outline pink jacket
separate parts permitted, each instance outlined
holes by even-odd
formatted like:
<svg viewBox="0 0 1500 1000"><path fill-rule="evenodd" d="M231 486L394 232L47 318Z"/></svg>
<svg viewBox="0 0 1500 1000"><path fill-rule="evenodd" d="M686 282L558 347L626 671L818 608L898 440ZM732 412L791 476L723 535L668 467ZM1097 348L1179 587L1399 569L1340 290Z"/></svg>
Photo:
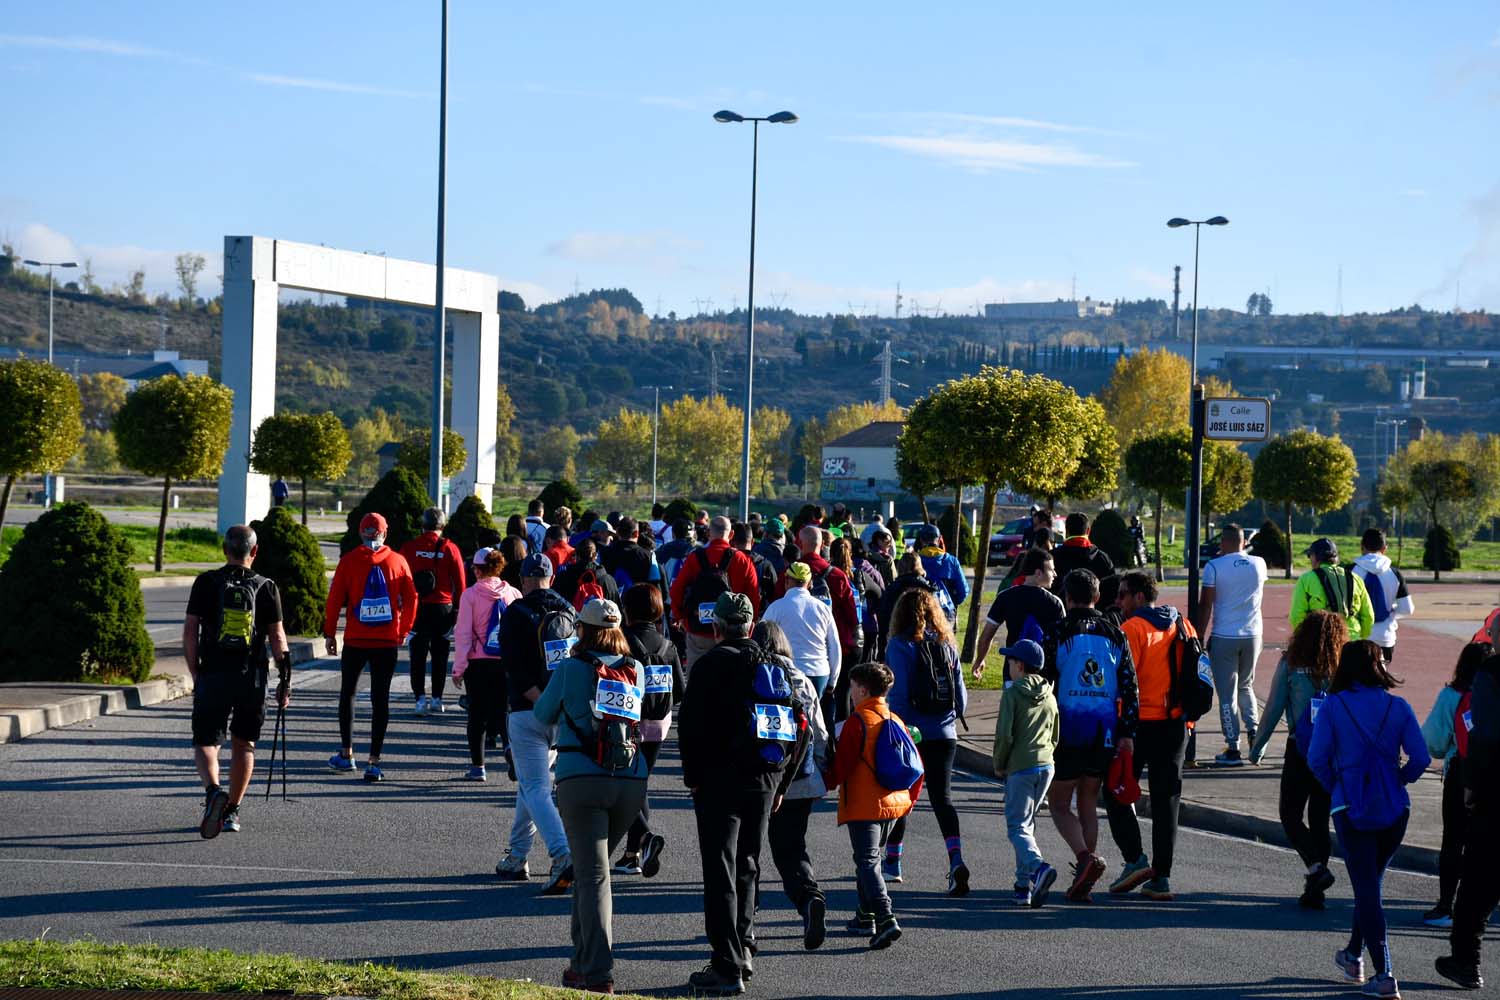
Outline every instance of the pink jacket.
<svg viewBox="0 0 1500 1000"><path fill-rule="evenodd" d="M471 659L494 659L483 649L494 604L500 601L502 613L509 604L522 596L519 590L497 577L480 578L474 586L464 590L459 602L457 622L454 632L454 662L452 675L456 681L462 677Z"/></svg>

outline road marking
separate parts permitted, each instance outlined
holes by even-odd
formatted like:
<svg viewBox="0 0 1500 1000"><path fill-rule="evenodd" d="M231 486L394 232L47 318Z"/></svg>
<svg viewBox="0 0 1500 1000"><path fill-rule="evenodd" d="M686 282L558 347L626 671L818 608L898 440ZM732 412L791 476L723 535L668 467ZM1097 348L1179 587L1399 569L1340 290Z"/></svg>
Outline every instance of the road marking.
<svg viewBox="0 0 1500 1000"><path fill-rule="evenodd" d="M113 861L69 859L0 858L0 863L34 863L39 864L140 867L258 872L266 873L353 876L356 872L344 870L325 870L252 866L215 865L140 861Z"/></svg>

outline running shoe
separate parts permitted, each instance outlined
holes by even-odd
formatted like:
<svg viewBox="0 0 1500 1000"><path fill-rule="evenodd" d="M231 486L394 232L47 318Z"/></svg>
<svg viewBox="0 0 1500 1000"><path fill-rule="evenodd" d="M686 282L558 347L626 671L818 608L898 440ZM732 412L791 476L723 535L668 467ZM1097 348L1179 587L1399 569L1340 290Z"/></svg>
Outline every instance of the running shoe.
<svg viewBox="0 0 1500 1000"><path fill-rule="evenodd" d="M224 832L235 833L241 832L241 824L238 806L230 806L226 811L223 818L222 829Z"/></svg>
<svg viewBox="0 0 1500 1000"><path fill-rule="evenodd" d="M1360 991L1362 996L1381 998L1387 998L1387 1000L1400 1000L1400 994L1398 982L1393 975L1385 974L1380 974L1369 980Z"/></svg>
<svg viewBox="0 0 1500 1000"><path fill-rule="evenodd" d="M960 862L951 868L948 877L947 895L951 897L960 898L968 895L970 872L964 862Z"/></svg>
<svg viewBox="0 0 1500 1000"><path fill-rule="evenodd" d="M1044 906L1051 889L1057 878L1058 874L1055 868L1043 862L1033 874L1030 892L1030 906L1035 909Z"/></svg>
<svg viewBox="0 0 1500 1000"><path fill-rule="evenodd" d="M1325 909L1326 903L1325 896L1323 892L1309 886L1298 898L1299 908L1314 911L1321 911Z"/></svg>
<svg viewBox="0 0 1500 1000"><path fill-rule="evenodd" d="M627 876L643 874L639 858L628 854L622 857L610 870L613 875Z"/></svg>
<svg viewBox="0 0 1500 1000"><path fill-rule="evenodd" d="M665 847L665 838L659 835L651 834L645 840L640 857L640 874L646 878L654 878L659 873L661 865L661 856Z"/></svg>
<svg viewBox="0 0 1500 1000"><path fill-rule="evenodd" d="M1226 747L1224 752L1215 756L1214 760L1216 765L1224 767L1236 767L1243 766L1244 760L1237 746Z"/></svg>
<svg viewBox="0 0 1500 1000"><path fill-rule="evenodd" d="M888 947L901 937L902 930L895 917L891 916L879 921L869 943L870 950L882 950Z"/></svg>
<svg viewBox="0 0 1500 1000"><path fill-rule="evenodd" d="M1144 884L1141 888L1141 893L1148 898L1157 901L1172 901L1174 897L1167 877L1161 876L1156 876Z"/></svg>
<svg viewBox="0 0 1500 1000"><path fill-rule="evenodd" d="M575 876L570 854L563 854L553 860L548 877L539 894L545 896L554 896L566 894L572 886Z"/></svg>
<svg viewBox="0 0 1500 1000"><path fill-rule="evenodd" d="M586 981L583 976L570 966L564 972L562 976L562 984L564 988L581 991L585 989Z"/></svg>
<svg viewBox="0 0 1500 1000"><path fill-rule="evenodd" d="M1436 959L1435 968L1438 973L1465 990L1477 990L1483 988L1484 982L1477 963L1466 963L1454 957L1445 955Z"/></svg>
<svg viewBox="0 0 1500 1000"><path fill-rule="evenodd" d="M508 852L495 867L496 876L502 881L525 881L529 879L529 870L526 856Z"/></svg>
<svg viewBox="0 0 1500 1000"><path fill-rule="evenodd" d="M853 917L846 926L848 930L855 933L872 933L875 926L875 918L873 914L858 908Z"/></svg>
<svg viewBox="0 0 1500 1000"><path fill-rule="evenodd" d="M1029 882L1028 883L1015 885L1013 889L1012 899L1013 905L1020 907L1030 907L1032 902L1031 893L1031 886Z"/></svg>
<svg viewBox="0 0 1500 1000"><path fill-rule="evenodd" d="M435 697L428 700L428 714L437 715L441 715L445 713L443 701L441 698Z"/></svg>
<svg viewBox="0 0 1500 1000"><path fill-rule="evenodd" d="M803 918L804 922L804 935L803 939L804 949L808 951L817 950L826 940L826 902L822 896L813 896L808 900Z"/></svg>
<svg viewBox="0 0 1500 1000"><path fill-rule="evenodd" d="M221 788L216 787L207 793L199 830L201 839L214 839L222 830L224 817L228 806L229 794Z"/></svg>
<svg viewBox="0 0 1500 1000"><path fill-rule="evenodd" d="M417 716L426 716L429 712L430 699L424 695L420 695L415 698L414 713Z"/></svg>
<svg viewBox="0 0 1500 1000"><path fill-rule="evenodd" d="M720 972L711 964L700 971L690 974L688 985L691 994L695 996L734 996L745 993L745 985L742 978L737 974L731 977Z"/></svg>
<svg viewBox="0 0 1500 1000"><path fill-rule="evenodd" d="M1448 929L1452 927L1453 921L1451 912L1447 907L1437 906L1425 913L1422 918L1422 923L1426 926L1439 929Z"/></svg>
<svg viewBox="0 0 1500 1000"><path fill-rule="evenodd" d="M383 772L379 765L371 762L367 767L363 776L363 780L370 783L376 783L383 780Z"/></svg>
<svg viewBox="0 0 1500 1000"><path fill-rule="evenodd" d="M482 782L487 781L487 774L485 766L479 765L477 766L471 766L465 774L465 780L471 781Z"/></svg>
<svg viewBox="0 0 1500 1000"><path fill-rule="evenodd" d="M883 879L887 884L901 884L904 880L902 874L901 859L899 855L887 855L881 863L881 871Z"/></svg>
<svg viewBox="0 0 1500 1000"><path fill-rule="evenodd" d="M1114 894L1120 894L1127 893L1155 877L1155 872L1144 852L1134 861L1126 864L1120 875L1109 887L1109 893Z"/></svg>
<svg viewBox="0 0 1500 1000"><path fill-rule="evenodd" d="M1363 960L1362 956L1351 955L1344 949L1340 949L1335 954L1335 963L1340 970L1345 980L1352 983L1363 983L1366 979Z"/></svg>
<svg viewBox="0 0 1500 1000"><path fill-rule="evenodd" d="M1088 901L1094 886L1106 871L1107 866L1103 859L1097 855L1091 855L1087 861L1073 863L1072 868L1074 879L1066 895L1071 901Z"/></svg>
<svg viewBox="0 0 1500 1000"><path fill-rule="evenodd" d="M1307 876L1307 887L1320 893L1324 893L1336 883L1336 877L1326 865L1320 865L1317 871Z"/></svg>
<svg viewBox="0 0 1500 1000"><path fill-rule="evenodd" d="M352 758L343 756L341 753L336 753L328 759L328 767L335 772L353 772L356 768L355 763Z"/></svg>

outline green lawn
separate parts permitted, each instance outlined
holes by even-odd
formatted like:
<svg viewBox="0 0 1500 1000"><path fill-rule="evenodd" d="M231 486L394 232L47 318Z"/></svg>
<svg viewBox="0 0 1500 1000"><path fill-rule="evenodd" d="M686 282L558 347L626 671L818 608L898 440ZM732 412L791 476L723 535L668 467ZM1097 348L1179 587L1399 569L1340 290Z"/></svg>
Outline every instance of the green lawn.
<svg viewBox="0 0 1500 1000"><path fill-rule="evenodd" d="M0 942L0 987L55 989L157 990L250 993L280 992L332 996L378 997L382 1000L539 1000L578 997L578 992L524 982L457 975L411 972L384 965L335 963L286 955L246 955L228 951L155 946L26 940Z"/></svg>
<svg viewBox="0 0 1500 1000"><path fill-rule="evenodd" d="M223 558L221 539L213 529L201 527L183 527L167 530L164 547L164 562L169 563L197 563L220 562ZM131 562L136 563L151 563L154 559L156 528L136 525L115 525L116 529L123 534L132 547ZM7 560L12 546L21 538L23 528L16 526L6 526L0 539L0 566Z"/></svg>

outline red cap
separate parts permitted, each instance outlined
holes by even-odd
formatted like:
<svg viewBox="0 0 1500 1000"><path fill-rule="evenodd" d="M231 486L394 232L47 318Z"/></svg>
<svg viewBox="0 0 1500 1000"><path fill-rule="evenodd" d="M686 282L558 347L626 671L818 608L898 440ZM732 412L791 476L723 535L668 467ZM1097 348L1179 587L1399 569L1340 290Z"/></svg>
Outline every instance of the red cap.
<svg viewBox="0 0 1500 1000"><path fill-rule="evenodd" d="M360 523L360 534L364 537L382 536L387 534L387 523L383 516L375 511L364 515Z"/></svg>

